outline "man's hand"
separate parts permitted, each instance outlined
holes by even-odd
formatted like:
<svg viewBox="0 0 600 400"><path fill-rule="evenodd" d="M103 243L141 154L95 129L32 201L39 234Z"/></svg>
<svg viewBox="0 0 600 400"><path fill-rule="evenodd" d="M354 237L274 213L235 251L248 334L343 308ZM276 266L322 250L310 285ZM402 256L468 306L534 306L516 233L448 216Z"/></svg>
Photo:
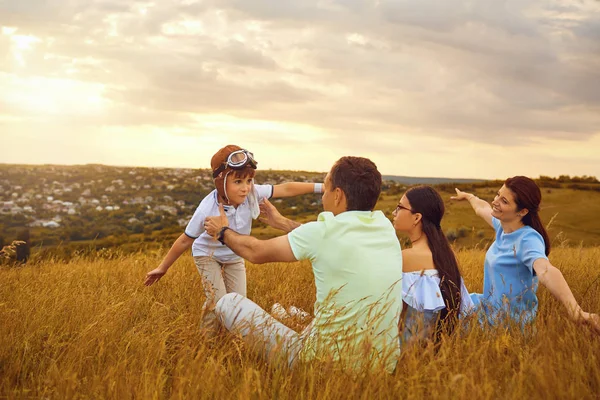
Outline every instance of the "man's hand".
<svg viewBox="0 0 600 400"><path fill-rule="evenodd" d="M207 233L215 239L219 232L223 227L228 226L228 219L226 215L222 204L219 204L219 216L214 216L206 217L204 227Z"/></svg>
<svg viewBox="0 0 600 400"><path fill-rule="evenodd" d="M296 228L302 224L291 220L281 215L274 205L264 198L263 202L259 205L261 212L261 217L258 219L261 221L276 229L278 229L288 233Z"/></svg>
<svg viewBox="0 0 600 400"><path fill-rule="evenodd" d="M260 215L259 220L264 223L276 229L280 229L278 224L282 216L277 209L269 200L265 198L259 205L260 211Z"/></svg>
<svg viewBox="0 0 600 400"><path fill-rule="evenodd" d="M166 272L161 268L159 267L147 273L144 283L145 286L150 286L159 280L164 276Z"/></svg>

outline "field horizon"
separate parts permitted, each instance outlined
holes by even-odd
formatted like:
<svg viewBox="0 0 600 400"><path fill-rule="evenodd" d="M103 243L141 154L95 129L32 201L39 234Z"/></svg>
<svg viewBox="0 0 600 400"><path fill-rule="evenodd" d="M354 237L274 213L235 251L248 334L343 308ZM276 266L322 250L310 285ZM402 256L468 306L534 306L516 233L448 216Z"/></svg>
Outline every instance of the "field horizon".
<svg viewBox="0 0 600 400"><path fill-rule="evenodd" d="M491 181L497 180L499 178L480 178L458 177L430 176L415 176L388 174L382 174L382 179L400 182L406 184L428 184L451 183L471 183ZM101 167L122 168L134 168L155 169L160 170L164 169L199 170L207 170L207 167L183 167L161 166L118 165L97 163L73 164L65 164L43 163L38 164L26 163L4 163L0 162L0 166L15 167L32 167L36 166L41 167L93 167L97 166ZM290 170L288 169L270 169L259 170L261 171L302 173L319 174L326 174L327 171Z"/></svg>
<svg viewBox="0 0 600 400"><path fill-rule="evenodd" d="M34 255L40 253L40 257L61 255L67 260L72 254L105 248L126 248L133 252L141 248L158 248L168 246L179 236L202 198L215 188L208 170L109 167L98 164L85 166L0 166L0 247L25 237ZM544 177L537 178L543 194L541 208L542 221L548 225L552 242L577 246L600 246L600 220L594 217L600 214L600 185L595 177L578 177L560 176L556 178ZM445 235L458 247L487 246L493 239L493 231L474 214L466 202L455 202L450 200L455 187L471 192L488 201L492 200L503 181L444 182L433 185L440 193L445 202L446 212L442 225ZM315 220L322 208L319 194L272 200L282 214L300 222ZM256 177L257 184L276 184L292 181L318 182L324 179L325 173L259 170ZM398 201L407 188L420 182L405 183L385 179L376 209L383 211L389 218ZM252 234L263 239L282 234L255 220Z"/></svg>

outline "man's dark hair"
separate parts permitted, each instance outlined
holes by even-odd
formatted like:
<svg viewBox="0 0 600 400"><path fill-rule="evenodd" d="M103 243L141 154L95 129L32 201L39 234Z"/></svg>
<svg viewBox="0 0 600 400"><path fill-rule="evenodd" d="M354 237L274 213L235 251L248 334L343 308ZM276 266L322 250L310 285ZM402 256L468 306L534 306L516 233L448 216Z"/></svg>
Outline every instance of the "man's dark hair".
<svg viewBox="0 0 600 400"><path fill-rule="evenodd" d="M346 156L341 158L335 163L330 172L330 178L331 190L339 188L344 192L347 200L347 211L373 211L381 192L382 181L382 177L375 164L370 159L359 157Z"/></svg>

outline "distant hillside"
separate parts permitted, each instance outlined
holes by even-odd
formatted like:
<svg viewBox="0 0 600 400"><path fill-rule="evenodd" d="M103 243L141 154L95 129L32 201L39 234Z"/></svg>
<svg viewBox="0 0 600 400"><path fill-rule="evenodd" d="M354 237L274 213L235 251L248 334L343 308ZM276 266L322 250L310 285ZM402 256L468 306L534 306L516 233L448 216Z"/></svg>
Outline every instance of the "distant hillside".
<svg viewBox="0 0 600 400"><path fill-rule="evenodd" d="M122 246L127 243L133 248L139 248L142 243L159 247L174 240L181 234L202 198L214 189L211 172L207 169L149 168L94 165L13 165L0 163L0 248L25 234L29 236L31 245L40 249L56 246L69 251L110 246ZM537 181L543 191L542 215L545 223L552 220L551 237L563 244L567 238L573 244L600 245L600 222L596 216L600 214L600 182L595 177L562 175L556 178L541 176ZM475 193L489 202L503 182L476 179L432 178L385 175L382 194L376 207L390 217L406 188L415 184L432 184L442 195L446 204L446 214L443 225L444 231L456 246L472 246L492 240L494 231L475 215L467 202L456 203L449 200L456 187ZM313 221L322 209L320 194L312 194L272 200L282 214L300 222ZM324 182L325 172L260 170L255 179L258 184L277 184L287 182ZM276 236L281 233L256 222L253 235L264 238ZM69 250L64 247L69 243L73 243Z"/></svg>
<svg viewBox="0 0 600 400"><path fill-rule="evenodd" d="M448 183L461 183L465 184L472 183L479 183L484 182L487 180L480 179L476 179L442 178L432 177L428 178L422 177L394 176L396 175L383 175L383 180L389 180L402 183L407 185L422 184L432 185Z"/></svg>

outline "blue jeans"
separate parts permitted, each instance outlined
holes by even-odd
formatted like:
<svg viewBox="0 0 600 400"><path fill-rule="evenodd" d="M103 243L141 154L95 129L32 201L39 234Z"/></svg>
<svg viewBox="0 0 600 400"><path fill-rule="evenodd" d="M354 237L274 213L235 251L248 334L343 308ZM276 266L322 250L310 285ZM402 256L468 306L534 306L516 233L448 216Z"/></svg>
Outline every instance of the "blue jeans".
<svg viewBox="0 0 600 400"><path fill-rule="evenodd" d="M414 341L431 339L435 328L435 324L438 317L439 312L427 311L428 310L419 311L412 307L407 305L404 306L408 309L406 311L403 331L401 337L401 345L405 345Z"/></svg>

